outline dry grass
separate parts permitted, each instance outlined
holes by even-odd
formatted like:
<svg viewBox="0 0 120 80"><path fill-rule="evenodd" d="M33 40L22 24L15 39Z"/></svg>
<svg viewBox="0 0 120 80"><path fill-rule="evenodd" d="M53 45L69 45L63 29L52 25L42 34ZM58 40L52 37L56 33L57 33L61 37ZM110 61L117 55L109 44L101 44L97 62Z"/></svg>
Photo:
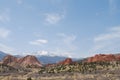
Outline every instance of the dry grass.
<svg viewBox="0 0 120 80"><path fill-rule="evenodd" d="M73 72L69 73L71 72L57 73L58 74L52 73L46 73L40 74L38 73L39 69L33 69L29 72L20 72L16 73L18 72L15 72L11 73L13 72L7 73L0 73L0 80L27 80L27 78L31 77L32 79L33 80L120 80L120 65L118 65L114 67L111 65L105 68L102 68L98 66L97 65L98 70L91 72L87 73Z"/></svg>
<svg viewBox="0 0 120 80"><path fill-rule="evenodd" d="M117 72L115 75L114 71L112 72L108 72L101 74L103 73L91 74L87 74L75 73L69 74L71 73L65 74L59 74L55 75L57 74L45 75L47 76L43 75L35 76L33 74L32 78L31 76L32 80L120 80L120 74L119 76L120 72L119 74ZM27 80L27 79L29 76L29 74L23 75L16 75L12 74L8 76L0 76L0 80Z"/></svg>

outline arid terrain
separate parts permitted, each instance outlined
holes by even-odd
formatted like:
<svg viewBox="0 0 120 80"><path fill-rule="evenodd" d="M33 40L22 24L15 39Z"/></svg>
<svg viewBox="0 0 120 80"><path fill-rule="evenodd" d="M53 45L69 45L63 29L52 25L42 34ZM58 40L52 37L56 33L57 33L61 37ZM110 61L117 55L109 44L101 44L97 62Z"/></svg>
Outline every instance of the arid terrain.
<svg viewBox="0 0 120 80"><path fill-rule="evenodd" d="M51 64L41 65L39 61L38 61L36 57L30 55L22 58L16 58L13 56L9 55L7 56L1 61L0 66L0 80L120 80L120 62L119 58L120 59L119 55L111 55L113 54L107 55L99 54L89 58L78 61L72 61L71 57L57 63Z"/></svg>
<svg viewBox="0 0 120 80"><path fill-rule="evenodd" d="M120 80L120 0L0 0L0 80Z"/></svg>

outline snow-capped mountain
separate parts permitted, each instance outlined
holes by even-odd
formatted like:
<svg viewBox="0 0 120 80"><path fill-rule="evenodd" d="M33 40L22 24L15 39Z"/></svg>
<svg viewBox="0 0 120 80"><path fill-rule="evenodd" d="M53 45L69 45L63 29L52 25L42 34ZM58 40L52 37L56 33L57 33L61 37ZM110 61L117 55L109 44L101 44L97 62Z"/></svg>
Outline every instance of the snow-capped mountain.
<svg viewBox="0 0 120 80"><path fill-rule="evenodd" d="M7 53L0 51L0 60L2 60L7 54Z"/></svg>
<svg viewBox="0 0 120 80"><path fill-rule="evenodd" d="M13 56L21 58L19 57L23 57L27 55L31 55L36 56L39 61L43 64L45 64L56 63L65 59L68 58L68 57L56 55L48 52L46 51L36 51L38 52L29 53L25 53L14 55ZM9 55L7 53L0 51L0 60L1 60L7 55ZM71 59L75 60L77 59L73 58Z"/></svg>

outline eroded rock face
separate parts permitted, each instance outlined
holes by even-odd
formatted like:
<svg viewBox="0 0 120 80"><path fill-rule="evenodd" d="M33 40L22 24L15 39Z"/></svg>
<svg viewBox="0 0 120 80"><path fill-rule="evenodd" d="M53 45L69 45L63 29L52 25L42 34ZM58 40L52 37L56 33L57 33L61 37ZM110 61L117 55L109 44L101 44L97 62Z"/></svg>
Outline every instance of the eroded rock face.
<svg viewBox="0 0 120 80"><path fill-rule="evenodd" d="M71 58L67 58L64 60L57 63L60 64L64 64L62 65L71 64L73 62Z"/></svg>
<svg viewBox="0 0 120 80"><path fill-rule="evenodd" d="M19 59L18 62L20 64L23 66L34 67L41 67L42 66L40 62L38 61L36 57L31 55L28 55L24 57Z"/></svg>
<svg viewBox="0 0 120 80"><path fill-rule="evenodd" d="M4 57L2 61L2 63L7 65L12 63L15 62L16 63L17 62L17 58L11 55L8 55Z"/></svg>
<svg viewBox="0 0 120 80"><path fill-rule="evenodd" d="M118 56L111 54L99 54L97 55L96 55L87 59L87 62L95 62L108 61L116 61L120 60L120 56Z"/></svg>
<svg viewBox="0 0 120 80"><path fill-rule="evenodd" d="M2 61L2 63L10 66L17 67L29 67L33 68L40 67L42 66L40 62L39 62L35 56L32 56L30 55L20 58L15 57L11 55L7 55L7 57L6 55Z"/></svg>

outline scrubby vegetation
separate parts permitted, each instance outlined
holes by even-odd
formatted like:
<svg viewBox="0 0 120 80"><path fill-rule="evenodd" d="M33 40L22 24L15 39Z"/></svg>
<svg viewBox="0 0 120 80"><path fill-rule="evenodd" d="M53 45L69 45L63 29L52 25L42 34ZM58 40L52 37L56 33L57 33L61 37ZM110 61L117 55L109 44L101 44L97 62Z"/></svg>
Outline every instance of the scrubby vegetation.
<svg viewBox="0 0 120 80"><path fill-rule="evenodd" d="M14 72L18 70L10 66L4 64L0 64L0 73L3 73L8 72L6 73L10 72Z"/></svg>
<svg viewBox="0 0 120 80"><path fill-rule="evenodd" d="M116 61L112 62L96 62L86 63L88 62L81 63L83 62L77 63L66 65L55 65L44 67L41 68L39 72L40 74L45 73L67 73L67 72L71 73L75 72L84 73L95 73L102 70L102 71L106 70L110 70L114 68L116 68L120 66L120 62L114 62Z"/></svg>
<svg viewBox="0 0 120 80"><path fill-rule="evenodd" d="M63 65L59 64L60 65L56 64L47 66L40 67L42 68L36 68L38 69L31 68L31 71L25 71L24 69L22 73L19 69L17 71L12 73L12 72L14 68L10 68L10 66L2 65L0 65L0 70L9 70L10 74L9 74L6 72L1 72L0 75L0 80L32 80L30 79L35 80L119 80L120 78L120 61L115 61L111 62L90 62L92 63L82 62L76 63Z"/></svg>
<svg viewBox="0 0 120 80"><path fill-rule="evenodd" d="M42 67L39 72L39 73L42 77L42 79L41 80L119 80L120 78L120 61L115 61L111 62L90 62L92 63L83 62L85 63L81 62L68 65L53 65L45 67ZM51 78L52 76L52 79ZM46 78L48 79L45 79Z"/></svg>

